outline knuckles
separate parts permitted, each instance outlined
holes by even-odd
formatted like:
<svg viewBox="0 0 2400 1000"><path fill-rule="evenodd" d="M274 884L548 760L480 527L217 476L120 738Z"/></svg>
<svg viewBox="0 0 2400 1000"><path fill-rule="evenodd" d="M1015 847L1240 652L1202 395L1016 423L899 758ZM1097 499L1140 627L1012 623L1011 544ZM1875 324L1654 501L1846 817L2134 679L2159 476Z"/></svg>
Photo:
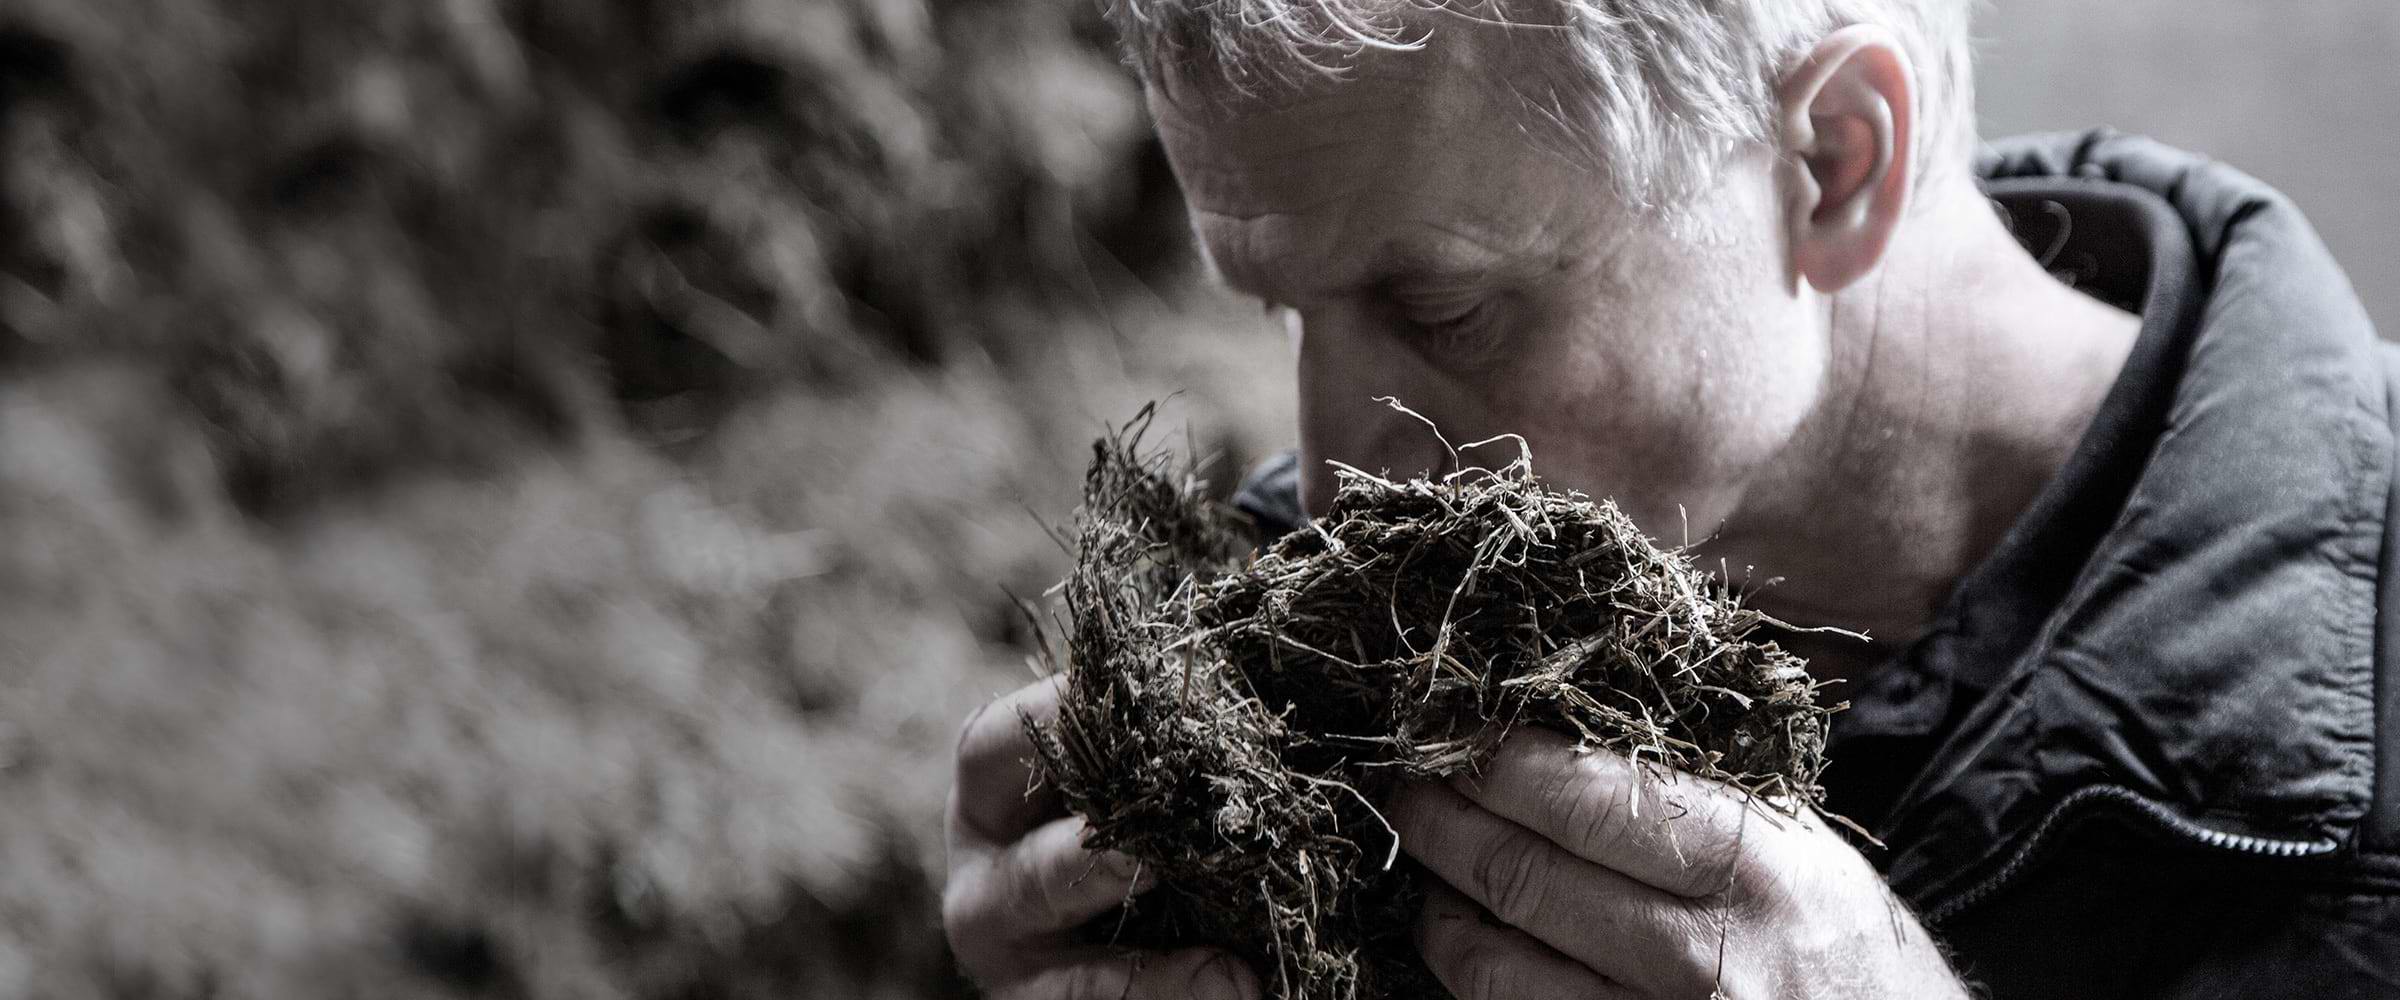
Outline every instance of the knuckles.
<svg viewBox="0 0 2400 1000"><path fill-rule="evenodd" d="M1539 913L1550 876L1548 858L1535 838L1523 834L1498 838L1486 845L1477 858L1474 873L1482 897L1495 915L1510 923L1522 925Z"/></svg>
<svg viewBox="0 0 2400 1000"><path fill-rule="evenodd" d="M1058 885L1051 871L1040 865L1028 864L1012 867L1007 886L1009 906L1004 908L1042 927L1060 926L1072 921L1071 908L1062 896L1063 886Z"/></svg>
<svg viewBox="0 0 2400 1000"><path fill-rule="evenodd" d="M990 924L987 902L989 896L983 892L977 879L954 874L946 886L941 899L941 916L947 941L964 971L978 977L990 974L989 950Z"/></svg>
<svg viewBox="0 0 2400 1000"><path fill-rule="evenodd" d="M1718 891L1724 895L1728 904L1738 907L1787 898L1791 895L1785 866L1774 861L1771 850L1763 845L1759 847L1745 847L1734 852L1721 863L1718 871L1711 873Z"/></svg>
<svg viewBox="0 0 2400 1000"><path fill-rule="evenodd" d="M1738 912L1803 915L1811 885L1828 871L1848 871L1851 864L1879 884L1881 880L1846 843L1804 818L1796 822L1787 816L1763 814L1765 807L1753 804L1745 807L1763 813L1749 817L1750 829L1736 849L1726 854L1714 870L1706 872L1708 893L1720 896Z"/></svg>
<svg viewBox="0 0 2400 1000"><path fill-rule="evenodd" d="M1553 785L1547 807L1556 815L1562 817L1565 828L1577 842L1567 846L1578 854L1588 857L1605 855L1630 834L1628 804L1605 784L1595 779L1581 766L1567 770Z"/></svg>
<svg viewBox="0 0 2400 1000"><path fill-rule="evenodd" d="M953 766L962 769L969 760L972 747L984 719L999 701L995 699L979 705L970 712L959 728L953 746Z"/></svg>
<svg viewBox="0 0 2400 1000"><path fill-rule="evenodd" d="M1461 993L1461 1000L1505 1000L1513 995L1510 989L1512 971L1507 960L1479 930L1479 921L1462 909L1431 903L1420 917L1420 948L1427 963L1441 981Z"/></svg>
<svg viewBox="0 0 2400 1000"><path fill-rule="evenodd" d="M1681 989L1690 990L1696 995L1705 995L1717 986L1720 970L1718 959L1720 945L1730 950L1745 938L1737 929L1739 921L1716 907L1689 906L1662 917L1673 943L1673 954L1665 956L1671 980Z"/></svg>
<svg viewBox="0 0 2400 1000"><path fill-rule="evenodd" d="M970 931L975 917L954 885L945 889L941 904L941 916L947 941L955 955L965 962L974 953L976 941Z"/></svg>
<svg viewBox="0 0 2400 1000"><path fill-rule="evenodd" d="M1468 985L1468 995L1464 1000L1513 1000L1519 993L1516 987L1517 972L1513 965L1503 960L1494 948L1478 944L1467 944L1459 956L1458 980Z"/></svg>

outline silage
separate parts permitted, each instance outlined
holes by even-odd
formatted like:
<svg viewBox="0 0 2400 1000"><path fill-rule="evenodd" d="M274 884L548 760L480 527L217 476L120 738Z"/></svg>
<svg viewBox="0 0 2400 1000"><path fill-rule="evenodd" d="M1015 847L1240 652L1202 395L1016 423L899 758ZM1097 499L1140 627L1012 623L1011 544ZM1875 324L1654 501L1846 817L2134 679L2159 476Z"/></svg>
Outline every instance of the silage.
<svg viewBox="0 0 2400 1000"><path fill-rule="evenodd" d="M1395 480L1345 468L1328 514L1255 554L1241 515L1207 497L1189 471L1139 449L1139 426L1097 443L1077 527L1078 563L1066 583L1068 688L1055 723L1034 727L1037 775L1090 823L1089 846L1126 851L1154 871L1158 887L1085 928L1086 936L1134 948L1216 944L1248 958L1274 995L1293 1000L1340 1000L1440 994L1409 941L1422 879L1375 805L1400 782L1471 773L1511 729L1534 724L1659 767L1724 781L1787 813L1819 802L1825 714L1801 660L1750 635L1765 622L1677 552L1652 544L1614 504L1547 487L1533 473L1529 456L1496 470L1467 470L1439 480Z"/></svg>

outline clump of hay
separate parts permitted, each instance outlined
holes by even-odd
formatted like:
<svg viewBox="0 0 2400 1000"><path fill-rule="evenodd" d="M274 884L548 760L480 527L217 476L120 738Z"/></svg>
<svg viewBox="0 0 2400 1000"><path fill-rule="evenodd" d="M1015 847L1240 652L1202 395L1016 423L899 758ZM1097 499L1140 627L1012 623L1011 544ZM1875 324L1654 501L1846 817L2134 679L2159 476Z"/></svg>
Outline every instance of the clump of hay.
<svg viewBox="0 0 2400 1000"><path fill-rule="evenodd" d="M1097 444L1078 521L1078 563L1063 587L1071 627L1064 660L1069 683L1055 723L1034 727L1037 775L1090 823L1089 846L1127 851L1159 875L1158 887L1084 929L1090 937L1138 947L1214 944L1244 955L1285 1000L1342 1000L1442 994L1409 942L1420 882L1373 804L1399 782L1471 772L1512 727L1542 725L1636 759L1728 782L1787 812L1819 802L1825 710L1799 658L1747 636L1767 619L1743 607L1680 553L1655 546L1612 503L1544 487L1526 459L1438 480L1395 481L1346 468L1327 516L1255 554L1243 515L1207 498L1190 472L1139 450L1140 422Z"/></svg>

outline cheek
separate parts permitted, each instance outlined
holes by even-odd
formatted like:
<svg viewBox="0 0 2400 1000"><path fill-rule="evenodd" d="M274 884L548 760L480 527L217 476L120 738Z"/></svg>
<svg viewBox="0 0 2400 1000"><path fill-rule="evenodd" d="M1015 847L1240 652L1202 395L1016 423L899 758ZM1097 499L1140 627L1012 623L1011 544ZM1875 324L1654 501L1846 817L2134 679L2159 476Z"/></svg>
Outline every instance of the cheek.
<svg viewBox="0 0 2400 1000"><path fill-rule="evenodd" d="M1788 302L1761 295L1745 300L1730 289L1726 295L1710 303L1690 327L1696 331L1687 363L1696 376L1695 404L1719 440L1713 450L1752 457L1762 448L1775 448L1787 441L1818 397L1825 371L1827 346Z"/></svg>
<svg viewBox="0 0 2400 1000"><path fill-rule="evenodd" d="M1788 301L1768 300L1749 303L1747 309L1731 305L1719 329L1726 331L1697 362L1709 373L1708 413L1719 441L1715 447L1725 460L1751 467L1764 463L1786 446L1821 399L1829 361L1829 347L1824 336Z"/></svg>
<svg viewBox="0 0 2400 1000"><path fill-rule="evenodd" d="M1597 495L1613 496L1651 532L1678 531L1686 514L1694 525L1716 522L1747 483L1786 446L1817 398L1824 367L1823 349L1779 302L1723 285L1699 293L1585 308L1583 315L1610 318L1563 325L1545 349L1526 353L1500 379L1498 422L1523 429L1533 444L1537 466L1547 477Z"/></svg>

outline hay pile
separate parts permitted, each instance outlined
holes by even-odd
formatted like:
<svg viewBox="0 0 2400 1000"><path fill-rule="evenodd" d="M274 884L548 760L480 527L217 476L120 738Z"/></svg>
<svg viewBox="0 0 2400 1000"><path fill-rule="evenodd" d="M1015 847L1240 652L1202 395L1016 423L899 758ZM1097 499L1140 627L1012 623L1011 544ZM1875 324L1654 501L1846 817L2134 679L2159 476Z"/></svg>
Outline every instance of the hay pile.
<svg viewBox="0 0 2400 1000"><path fill-rule="evenodd" d="M1524 458L1500 470L1400 482L1346 469L1329 514L1252 558L1242 515L1206 498L1190 474L1139 450L1140 422L1096 445L1078 525L1079 565L1066 583L1068 691L1056 722L1034 728L1037 774L1091 823L1090 845L1127 851L1158 871L1159 888L1085 929L1095 938L1143 948L1208 942L1243 954L1285 1000L1337 1000L1442 994L1408 941L1419 880L1373 805L1399 782L1470 772L1514 726L1539 725L1580 736L1585 743L1748 789L1787 811L1819 801L1825 710L1799 658L1746 636L1767 619L1741 606L1678 553L1654 546L1613 504L1543 487Z"/></svg>

